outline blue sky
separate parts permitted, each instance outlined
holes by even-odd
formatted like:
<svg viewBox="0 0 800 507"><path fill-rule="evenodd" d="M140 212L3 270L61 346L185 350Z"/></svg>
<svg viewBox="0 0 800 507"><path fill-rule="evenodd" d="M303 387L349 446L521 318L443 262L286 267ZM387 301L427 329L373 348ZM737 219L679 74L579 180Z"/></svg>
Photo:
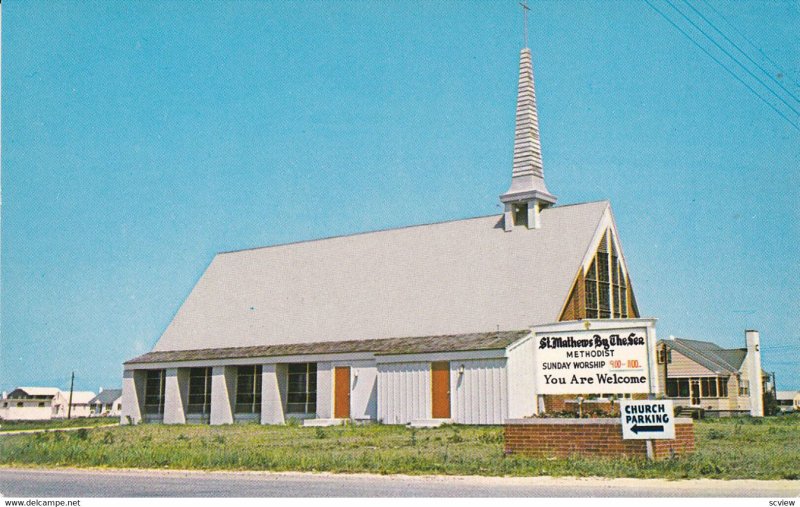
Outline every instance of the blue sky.
<svg viewBox="0 0 800 507"><path fill-rule="evenodd" d="M517 2L421 1L367 2L27 2L4 1L2 29L2 273L0 385L67 385L73 369L79 389L120 386L122 362L151 348L216 252L494 213L510 180L516 83L523 24ZM780 389L800 389L798 259L800 184L800 134L643 2L533 1L530 29L546 178L560 205L608 198L612 203L642 314L659 318L658 334L711 340L728 347L744 347L744 328L761 330L764 368L776 372ZM800 78L799 3L706 0L787 73L777 79L797 97ZM778 71L701 1L691 1L774 76ZM797 124L800 118L741 71L737 72ZM651 2L689 30L664 0ZM800 105L764 77L797 110ZM682 0L671 1L691 15Z"/></svg>

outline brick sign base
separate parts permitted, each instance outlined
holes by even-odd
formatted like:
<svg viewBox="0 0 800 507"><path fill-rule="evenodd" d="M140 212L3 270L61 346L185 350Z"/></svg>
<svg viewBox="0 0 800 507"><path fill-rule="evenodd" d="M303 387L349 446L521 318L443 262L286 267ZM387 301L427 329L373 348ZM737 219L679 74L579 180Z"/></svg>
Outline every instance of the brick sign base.
<svg viewBox="0 0 800 507"><path fill-rule="evenodd" d="M504 449L506 454L520 454L541 457L567 457L573 455L586 455L608 457L637 457L646 458L647 453L645 440L623 440L620 420L616 418L588 418L584 419L558 418L532 418L530 419L513 419L505 421L504 438ZM690 454L695 450L693 422L691 418L677 418L675 422L676 440L652 440L655 460Z"/></svg>

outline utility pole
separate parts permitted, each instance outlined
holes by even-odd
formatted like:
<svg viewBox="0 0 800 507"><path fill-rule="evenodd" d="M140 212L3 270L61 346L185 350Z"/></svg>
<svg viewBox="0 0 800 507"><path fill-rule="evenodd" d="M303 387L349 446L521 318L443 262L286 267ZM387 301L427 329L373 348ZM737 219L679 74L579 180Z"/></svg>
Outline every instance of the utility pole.
<svg viewBox="0 0 800 507"><path fill-rule="evenodd" d="M74 371L72 371L70 387L70 391L68 405L67 415L67 419L71 419L71 411L73 394L74 380Z"/></svg>

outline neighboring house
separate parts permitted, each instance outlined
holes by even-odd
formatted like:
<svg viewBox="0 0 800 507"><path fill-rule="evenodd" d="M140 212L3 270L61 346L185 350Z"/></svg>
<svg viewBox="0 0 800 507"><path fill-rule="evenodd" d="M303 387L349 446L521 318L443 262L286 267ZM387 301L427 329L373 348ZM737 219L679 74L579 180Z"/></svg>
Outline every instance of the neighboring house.
<svg viewBox="0 0 800 507"><path fill-rule="evenodd" d="M763 400L769 380L769 375L761 369L761 355L758 331L748 330L746 334L746 348L724 349L711 342L677 338L659 341L657 355L659 366L660 385L665 387L666 396L673 399L676 407L702 408L708 415L743 415L764 416Z"/></svg>
<svg viewBox="0 0 800 507"><path fill-rule="evenodd" d="M60 392L59 388L43 387L18 387L9 393L0 403L0 419L9 420L42 420L51 419L53 415L53 403L54 399Z"/></svg>
<svg viewBox="0 0 800 507"><path fill-rule="evenodd" d="M54 397L53 404L53 418L69 418L89 417L91 414L90 401L95 397L95 393L88 391L73 391L71 397L71 410L68 409L70 402L70 391L61 391Z"/></svg>
<svg viewBox="0 0 800 507"><path fill-rule="evenodd" d="M511 186L500 198L501 214L217 254L151 351L124 363L122 422L159 421L166 423L198 422L220 424L242 421L281 423L293 417L325 422L347 419L363 419L395 424L429 420L476 424L501 424L506 418L529 416L538 410L533 364L535 345L530 326L583 319L620 325L652 326L653 319L640 319L628 270L610 204L606 201L557 206L544 181L530 50L521 51Z"/></svg>
<svg viewBox="0 0 800 507"><path fill-rule="evenodd" d="M115 417L119 417L121 412L122 396L122 389L106 389L100 388L98 395L91 399L89 403L92 416Z"/></svg>
<svg viewBox="0 0 800 507"><path fill-rule="evenodd" d="M777 403L782 413L783 412L789 412L800 411L800 391L777 391L776 395Z"/></svg>

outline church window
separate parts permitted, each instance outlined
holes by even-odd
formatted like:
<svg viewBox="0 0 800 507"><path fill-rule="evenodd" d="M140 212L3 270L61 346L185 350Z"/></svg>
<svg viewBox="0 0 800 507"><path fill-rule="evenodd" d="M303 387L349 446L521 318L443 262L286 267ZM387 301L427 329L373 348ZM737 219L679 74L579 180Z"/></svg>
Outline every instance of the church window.
<svg viewBox="0 0 800 507"><path fill-rule="evenodd" d="M148 415L163 416L164 410L165 374L165 370L147 370L145 380L144 413Z"/></svg>
<svg viewBox="0 0 800 507"><path fill-rule="evenodd" d="M559 320L601 319L638 317L638 311L631 287L613 234L610 229L605 232L585 272L579 272Z"/></svg>
<svg viewBox="0 0 800 507"><path fill-rule="evenodd" d="M199 415L203 418L209 417L210 413L212 374L212 367L201 367L199 368L191 368L189 375L189 390L187 410L187 414Z"/></svg>
<svg viewBox="0 0 800 507"><path fill-rule="evenodd" d="M613 318L622 318L621 303L620 269L617 252L612 237L609 243L611 258L610 256L611 279L612 284L613 306Z"/></svg>
<svg viewBox="0 0 800 507"><path fill-rule="evenodd" d="M617 318L628 318L628 286L625 273L610 229L603 237L587 272L585 278L585 303L586 311L585 318L598 318L602 319Z"/></svg>
<svg viewBox="0 0 800 507"><path fill-rule="evenodd" d="M261 389L262 365L249 365L247 366L239 366L237 370L236 399L235 412L242 414L259 414L261 411Z"/></svg>
<svg viewBox="0 0 800 507"><path fill-rule="evenodd" d="M292 414L316 414L316 387L317 367L316 363L299 363L288 365L287 413Z"/></svg>
<svg viewBox="0 0 800 507"><path fill-rule="evenodd" d="M586 318L598 318L597 286L596 262L593 260L586 274L585 282L586 304Z"/></svg>
<svg viewBox="0 0 800 507"><path fill-rule="evenodd" d="M610 273L609 264L609 256L607 244L607 236L603 238L596 255L597 271L599 318L603 319L611 318L611 312L610 289L611 286L609 277Z"/></svg>

